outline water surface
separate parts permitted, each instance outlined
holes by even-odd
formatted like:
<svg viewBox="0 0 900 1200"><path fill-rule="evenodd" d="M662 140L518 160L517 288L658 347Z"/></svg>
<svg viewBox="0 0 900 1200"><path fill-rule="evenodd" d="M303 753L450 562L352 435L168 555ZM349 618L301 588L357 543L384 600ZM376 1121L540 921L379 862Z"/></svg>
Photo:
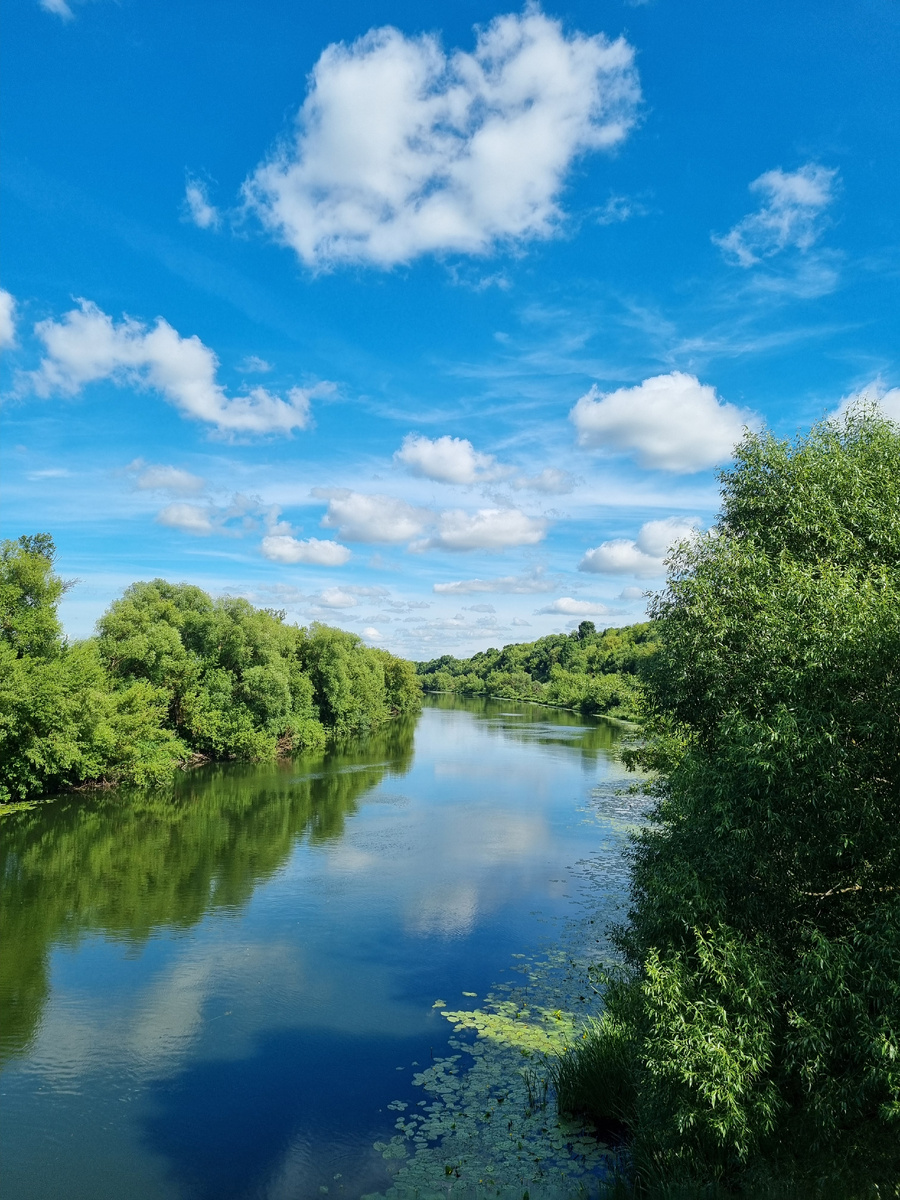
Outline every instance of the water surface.
<svg viewBox="0 0 900 1200"><path fill-rule="evenodd" d="M396 1114L387 1104L410 1094L414 1067L446 1052L449 1027L432 1004L465 1005L464 992L482 995L516 963L512 955L533 952L554 937L554 923L572 914L573 865L600 850L612 900L623 890L620 851L628 827L614 793L623 773L613 754L619 728L535 705L438 697L417 718L404 718L318 756L275 765L209 767L181 777L175 796L122 792L68 797L4 819L2 830L2 954L0 972L4 1193L11 1200L263 1200L305 1200L328 1193L351 1197L388 1186L388 1168L372 1143L391 1135Z"/></svg>

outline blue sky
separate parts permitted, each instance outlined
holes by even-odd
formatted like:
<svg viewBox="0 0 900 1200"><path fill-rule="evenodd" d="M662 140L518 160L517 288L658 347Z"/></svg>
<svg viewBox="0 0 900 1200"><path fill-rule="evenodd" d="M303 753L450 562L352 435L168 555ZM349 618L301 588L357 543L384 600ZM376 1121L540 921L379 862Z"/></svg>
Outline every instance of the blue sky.
<svg viewBox="0 0 900 1200"><path fill-rule="evenodd" d="M715 474L746 424L790 436L863 391L900 421L898 170L900 7L894 0L736 4L668 0L517 8L484 3L294 3L5 0L1 280L3 536L50 530L63 576L79 580L62 605L67 631L81 637L129 582L163 575L287 610L291 621L326 620L412 658L467 652L570 628L586 616L601 626L640 620L670 542L712 522L718 502Z"/></svg>

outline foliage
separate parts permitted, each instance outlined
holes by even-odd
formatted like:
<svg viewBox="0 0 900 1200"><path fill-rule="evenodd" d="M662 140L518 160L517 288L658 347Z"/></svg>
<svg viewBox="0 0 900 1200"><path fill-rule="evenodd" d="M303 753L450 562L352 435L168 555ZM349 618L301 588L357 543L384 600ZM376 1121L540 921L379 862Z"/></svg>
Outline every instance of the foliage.
<svg viewBox="0 0 900 1200"><path fill-rule="evenodd" d="M591 621L583 621L573 633L548 635L533 643L511 644L498 651L492 648L463 661L446 655L427 663L415 664L425 689L471 695L483 694L506 698L530 699L591 714L600 714L633 720L638 710L640 691L639 674L656 649L654 626L651 622L597 632Z"/></svg>
<svg viewBox="0 0 900 1200"><path fill-rule="evenodd" d="M178 764L193 756L265 760L302 748L322 747L328 734L364 730L394 714L417 709L421 689L412 666L381 650L368 649L355 635L315 624L308 630L285 624L283 614L256 608L241 598L214 599L197 587L158 580L131 585L99 621L96 638L69 646L62 635L55 608L66 586L53 571L54 547L49 535L41 534L4 543L0 555L0 801L21 800L94 781L157 784L170 781Z"/></svg>
<svg viewBox="0 0 900 1200"><path fill-rule="evenodd" d="M632 852L633 911L619 941L632 975L609 988L608 1011L630 1031L633 1152L638 1182L664 1178L735 1187L749 1194L773 1181L796 1195L895 1196L900 1174L900 670L900 431L874 412L859 406L841 422L824 422L793 443L747 434L722 482L723 508L716 529L697 544L681 546L674 556L667 588L654 602L661 646L647 669L645 724L650 739L637 758L657 770L652 824L637 837ZM602 1041L609 1035L602 1026L590 1035Z"/></svg>

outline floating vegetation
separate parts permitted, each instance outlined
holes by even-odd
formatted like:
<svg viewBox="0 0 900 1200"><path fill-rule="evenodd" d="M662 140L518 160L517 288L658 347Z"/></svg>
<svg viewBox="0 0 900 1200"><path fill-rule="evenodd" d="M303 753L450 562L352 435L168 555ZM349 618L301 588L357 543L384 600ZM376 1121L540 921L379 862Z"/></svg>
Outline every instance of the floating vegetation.
<svg viewBox="0 0 900 1200"><path fill-rule="evenodd" d="M595 855L575 870L574 916L562 920L553 931L552 950L538 958L513 953L512 982L498 984L477 1007L457 1011L440 999L433 1005L453 1027L448 1054L412 1076L412 1083L426 1095L408 1111L395 1105L397 1133L388 1141L376 1143L394 1178L388 1191L374 1200L576 1200L605 1194L604 1181L617 1178L618 1155L578 1121L559 1117L552 1088L557 1054L577 1041L601 1009L600 982L617 959L608 937L609 923L621 917L628 869L622 854L626 832L642 823L646 799L612 785L593 790L589 812L606 829L613 819L612 832L600 839Z"/></svg>
<svg viewBox="0 0 900 1200"><path fill-rule="evenodd" d="M559 1118L550 1099L551 1061L581 1035L588 1001L577 990L583 983L584 966L562 947L540 961L515 965L522 980L496 988L479 1007L467 1010L442 1009L441 1015L454 1026L448 1045L452 1052L413 1076L413 1085L422 1088L428 1098L409 1111L401 1101L388 1106L399 1114L391 1140L374 1144L392 1168L393 1184L380 1200L434 1200L447 1197L471 1200L500 1196L504 1200L564 1200L597 1195L603 1179L611 1174L614 1154L579 1122Z"/></svg>

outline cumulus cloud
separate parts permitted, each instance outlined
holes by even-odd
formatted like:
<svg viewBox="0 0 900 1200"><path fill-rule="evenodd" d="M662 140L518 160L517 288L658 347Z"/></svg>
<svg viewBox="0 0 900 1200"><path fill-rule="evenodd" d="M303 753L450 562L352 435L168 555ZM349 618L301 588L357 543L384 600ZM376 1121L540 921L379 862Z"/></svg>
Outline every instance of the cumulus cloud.
<svg viewBox="0 0 900 1200"><path fill-rule="evenodd" d="M762 203L758 210L746 216L726 234L712 239L723 251L728 260L746 269L791 247L806 253L820 236L825 210L833 202L838 171L809 162L793 173L777 169L765 172L750 184L750 190L761 195Z"/></svg>
<svg viewBox="0 0 900 1200"><path fill-rule="evenodd" d="M16 344L15 327L15 300L11 293L0 287L0 349L10 348Z"/></svg>
<svg viewBox="0 0 900 1200"><path fill-rule="evenodd" d="M329 499L328 509L321 523L325 527L338 529L340 535L352 541L395 544L407 541L421 533L431 516L428 510L414 507L400 499L378 494L366 495L346 489L313 489L313 496Z"/></svg>
<svg viewBox="0 0 900 1200"><path fill-rule="evenodd" d="M546 577L542 568L538 567L531 572L516 576L509 576L486 579L477 578L444 583L433 584L433 592L442 595L467 595L484 593L525 594L545 593L556 589L557 584L555 580Z"/></svg>
<svg viewBox="0 0 900 1200"><path fill-rule="evenodd" d="M334 609L342 609L355 607L358 603L357 597L346 590L336 587L330 587L310 598L316 603L321 606Z"/></svg>
<svg viewBox="0 0 900 1200"><path fill-rule="evenodd" d="M151 329L129 317L117 324L90 301L79 300L79 308L66 313L60 321L44 320L34 328L47 353L38 370L30 375L32 385L40 396L57 392L73 395L89 383L107 378L124 385L151 387L158 391L185 416L210 423L220 432L238 434L288 433L310 425L310 398L332 389L326 383L310 389L291 388L285 400L259 387L231 397L216 379L219 362L214 352L203 344L197 336L182 337L161 317Z"/></svg>
<svg viewBox="0 0 900 1200"><path fill-rule="evenodd" d="M645 523L635 540L623 538L611 539L586 552L578 566L578 571L608 574L623 574L649 578L662 575L665 571L665 559L669 550L675 543L696 536L699 522L696 518L670 517Z"/></svg>
<svg viewBox="0 0 900 1200"><path fill-rule="evenodd" d="M686 473L698 471L730 458L735 444L741 439L744 425L754 429L761 427L761 418L753 412L721 400L712 386L701 384L695 376L676 371L647 379L637 386L621 388L603 395L595 385L578 401L570 413L581 445L635 455L642 466Z"/></svg>
<svg viewBox="0 0 900 1200"><path fill-rule="evenodd" d="M406 466L412 474L436 481L457 484L470 484L492 477L495 472L495 461L492 456L475 451L471 442L466 439L448 436L433 439L411 432L405 437L401 447L394 455L394 459Z"/></svg>
<svg viewBox="0 0 900 1200"><path fill-rule="evenodd" d="M312 538L300 540L288 534L269 534L261 540L261 549L262 555L271 561L287 564L306 564L333 567L341 566L347 562L351 556L351 550L336 541Z"/></svg>
<svg viewBox="0 0 900 1200"><path fill-rule="evenodd" d="M214 532L234 537L259 529L261 523L269 524L277 511L262 505L259 500L236 492L228 504L218 505L213 503L199 504L176 502L165 506L155 517L159 524L198 536L206 536Z"/></svg>
<svg viewBox="0 0 900 1200"><path fill-rule="evenodd" d="M535 610L536 615L561 614L571 616L601 616L609 614L610 609L602 603L579 600L569 597L562 597L539 609Z"/></svg>
<svg viewBox="0 0 900 1200"><path fill-rule="evenodd" d="M612 149L625 139L636 120L641 95L632 47L624 40L570 33L531 4L523 14L500 15L477 32L475 51L445 53L435 36L408 37L392 27L375 29L351 45L331 44L312 70L308 95L296 118L296 132L244 183L244 198L263 223L313 268L354 261L386 267L432 252L486 253L496 242L550 236L563 216L557 200L574 160L585 152Z"/></svg>
<svg viewBox="0 0 900 1200"><path fill-rule="evenodd" d="M188 217L194 224L203 229L217 228L220 222L220 216L218 211L209 201L206 185L202 182L197 180L189 180L186 186L185 195L185 206Z"/></svg>
<svg viewBox="0 0 900 1200"><path fill-rule="evenodd" d="M212 518L212 514L209 508L187 503L173 503L162 509L157 515L156 519L159 524L199 536L206 536L212 533L215 527Z"/></svg>
<svg viewBox="0 0 900 1200"><path fill-rule="evenodd" d="M617 599L624 601L634 601L642 599L644 595L644 589L634 586L626 586L619 594Z"/></svg>
<svg viewBox="0 0 900 1200"><path fill-rule="evenodd" d="M454 551L464 551L480 549L501 549L509 546L532 545L542 540L546 531L546 522L529 516L516 509L483 509L471 514L462 510L448 510L440 514L437 529L433 536L419 543L413 543L411 549L422 550L435 548Z"/></svg>
<svg viewBox="0 0 900 1200"><path fill-rule="evenodd" d="M205 480L185 470L169 465L149 464L140 459L136 459L129 465L128 470L136 475L135 486L142 490L159 490L181 495L195 495L203 491L206 485Z"/></svg>

